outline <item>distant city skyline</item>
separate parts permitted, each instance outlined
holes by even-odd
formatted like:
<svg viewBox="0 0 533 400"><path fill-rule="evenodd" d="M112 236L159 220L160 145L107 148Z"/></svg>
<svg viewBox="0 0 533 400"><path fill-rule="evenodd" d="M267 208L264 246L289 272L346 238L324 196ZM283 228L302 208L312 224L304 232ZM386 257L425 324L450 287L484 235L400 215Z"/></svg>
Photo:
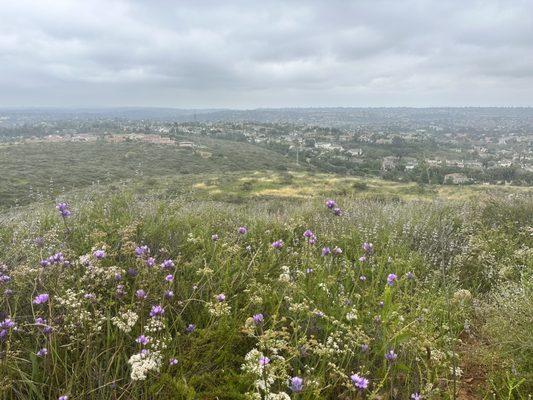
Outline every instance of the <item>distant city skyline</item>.
<svg viewBox="0 0 533 400"><path fill-rule="evenodd" d="M165 107L187 109L241 109L303 107L392 107L533 106L533 2L524 0L463 2L454 0L358 1L267 1L263 2L202 0L193 2L164 0L94 0L87 2L72 0L34 0L0 1L0 107Z"/></svg>

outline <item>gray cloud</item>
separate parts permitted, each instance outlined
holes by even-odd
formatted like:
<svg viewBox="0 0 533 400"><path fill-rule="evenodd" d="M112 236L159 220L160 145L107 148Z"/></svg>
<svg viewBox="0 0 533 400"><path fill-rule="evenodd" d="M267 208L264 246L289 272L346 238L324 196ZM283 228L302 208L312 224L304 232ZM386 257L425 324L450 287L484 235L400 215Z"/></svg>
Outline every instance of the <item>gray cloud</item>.
<svg viewBox="0 0 533 400"><path fill-rule="evenodd" d="M96 0L86 1L64 0L0 0L0 105L108 106L129 105L197 107L367 106L500 105L533 105L533 2L526 0L449 1L444 0L274 1L255 2L247 1Z"/></svg>

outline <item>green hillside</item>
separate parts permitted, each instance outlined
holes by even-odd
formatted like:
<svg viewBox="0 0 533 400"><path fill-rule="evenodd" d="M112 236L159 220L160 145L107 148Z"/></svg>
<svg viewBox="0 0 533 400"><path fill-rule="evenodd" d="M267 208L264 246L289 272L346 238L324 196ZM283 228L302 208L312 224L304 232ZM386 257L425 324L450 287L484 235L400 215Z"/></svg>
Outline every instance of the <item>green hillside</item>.
<svg viewBox="0 0 533 400"><path fill-rule="evenodd" d="M158 177L168 175L233 172L238 171L287 169L291 165L286 158L274 152L246 143L209 139L198 139L193 142L200 147L193 149L169 145L163 145L134 142L110 143L102 140L91 143L75 143L71 142L51 143L29 143L0 146L0 208L38 200L49 199L74 188L84 187L98 183L105 184L121 180L140 177Z"/></svg>

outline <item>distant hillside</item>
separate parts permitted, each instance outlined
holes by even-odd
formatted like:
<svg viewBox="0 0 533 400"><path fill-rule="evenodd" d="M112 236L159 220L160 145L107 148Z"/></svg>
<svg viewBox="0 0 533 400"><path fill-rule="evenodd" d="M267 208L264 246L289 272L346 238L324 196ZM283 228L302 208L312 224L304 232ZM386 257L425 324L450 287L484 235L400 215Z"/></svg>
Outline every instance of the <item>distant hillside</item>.
<svg viewBox="0 0 533 400"><path fill-rule="evenodd" d="M291 164L287 159L277 153L246 143L206 139L194 140L196 148L182 148L175 145L163 145L134 142L111 143L103 141L88 143L61 142L57 143L32 143L0 147L0 176L0 208L26 203L56 195L64 191L87 186L98 183L108 183L141 176L150 177L169 175L258 170L286 170Z"/></svg>

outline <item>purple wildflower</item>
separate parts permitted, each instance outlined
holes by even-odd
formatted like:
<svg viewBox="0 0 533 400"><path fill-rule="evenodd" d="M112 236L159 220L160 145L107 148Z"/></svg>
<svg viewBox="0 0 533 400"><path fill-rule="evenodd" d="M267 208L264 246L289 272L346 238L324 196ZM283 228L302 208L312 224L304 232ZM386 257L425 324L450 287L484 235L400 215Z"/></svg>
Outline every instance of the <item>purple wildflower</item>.
<svg viewBox="0 0 533 400"><path fill-rule="evenodd" d="M367 261L367 258L365 256L361 256L359 259L360 262L363 263Z"/></svg>
<svg viewBox="0 0 533 400"><path fill-rule="evenodd" d="M301 377L295 376L290 379L289 387L294 393L301 392L303 389L303 380Z"/></svg>
<svg viewBox="0 0 533 400"><path fill-rule="evenodd" d="M335 216L340 216L342 215L342 211L341 209L337 207L336 209L335 207L333 211Z"/></svg>
<svg viewBox="0 0 533 400"><path fill-rule="evenodd" d="M369 384L369 380L363 377L358 374L354 374L350 377L352 382L357 389L362 390L367 389Z"/></svg>
<svg viewBox="0 0 533 400"><path fill-rule="evenodd" d="M364 242L362 246L363 250L368 253L372 253L373 251L373 244L368 242Z"/></svg>
<svg viewBox="0 0 533 400"><path fill-rule="evenodd" d="M68 396L64 395L61 396L57 399L60 400L67 400L69 399Z"/></svg>
<svg viewBox="0 0 533 400"><path fill-rule="evenodd" d="M48 302L49 298L49 294L45 293L44 293L36 296L33 301L33 304L39 305Z"/></svg>
<svg viewBox="0 0 533 400"><path fill-rule="evenodd" d="M136 277L138 275L138 271L134 268L129 268L127 271L128 276L132 277Z"/></svg>
<svg viewBox="0 0 533 400"><path fill-rule="evenodd" d="M215 242L219 240L219 238L218 234L213 234L211 237L212 241L214 241Z"/></svg>
<svg viewBox="0 0 533 400"><path fill-rule="evenodd" d="M270 359L269 358L265 356L261 356L259 359L259 363L261 366L265 366L270 363Z"/></svg>
<svg viewBox="0 0 533 400"><path fill-rule="evenodd" d="M150 268L155 266L156 262L155 258L151 257L150 257L148 258L147 258L145 262L148 268L149 266Z"/></svg>
<svg viewBox="0 0 533 400"><path fill-rule="evenodd" d="M361 282L365 282L367 280L366 276L362 275L361 275L359 279L360 279Z"/></svg>
<svg viewBox="0 0 533 400"><path fill-rule="evenodd" d="M335 255L339 255L342 254L343 250L342 252L342 249L336 246L335 248L334 246L333 252Z"/></svg>
<svg viewBox="0 0 533 400"><path fill-rule="evenodd" d="M48 350L45 348L40 349L36 354L39 357L44 357L48 354Z"/></svg>
<svg viewBox="0 0 533 400"><path fill-rule="evenodd" d="M308 242L310 245L314 245L317 241L317 238L314 234L308 241Z"/></svg>
<svg viewBox="0 0 533 400"><path fill-rule="evenodd" d="M175 358L173 358L169 360L169 364L170 366L174 366L178 364L178 360Z"/></svg>
<svg viewBox="0 0 533 400"><path fill-rule="evenodd" d="M174 297L174 292L170 290L166 290L164 295L166 299L170 300L171 299Z"/></svg>
<svg viewBox="0 0 533 400"><path fill-rule="evenodd" d="M196 327L194 324L189 324L186 328L186 332L189 333L191 333L195 331Z"/></svg>
<svg viewBox="0 0 533 400"><path fill-rule="evenodd" d="M150 252L150 250L148 246L144 245L145 246L140 246L136 247L135 251L135 255L138 257L142 257L149 254Z"/></svg>
<svg viewBox="0 0 533 400"><path fill-rule="evenodd" d="M44 238L39 236L34 239L34 243L36 247L42 248L43 247L45 243L45 239Z"/></svg>
<svg viewBox="0 0 533 400"><path fill-rule="evenodd" d="M314 236L313 232L309 229L304 232L303 236L308 239Z"/></svg>
<svg viewBox="0 0 533 400"><path fill-rule="evenodd" d="M248 231L247 227L243 226L242 226L238 228L238 233L242 235L245 235Z"/></svg>
<svg viewBox="0 0 533 400"><path fill-rule="evenodd" d="M166 260L165 259L161 265L161 267L164 269L172 269L175 265L173 261L169 259Z"/></svg>
<svg viewBox="0 0 533 400"><path fill-rule="evenodd" d="M337 205L335 201L330 199L326 201L326 207L329 209L333 209Z"/></svg>
<svg viewBox="0 0 533 400"><path fill-rule="evenodd" d="M410 271L406 273L406 278L410 280L414 279L415 276L413 272Z"/></svg>
<svg viewBox="0 0 533 400"><path fill-rule="evenodd" d="M275 249L281 249L283 246L284 245L283 240L279 239L281 240L278 240L272 243L272 247Z"/></svg>
<svg viewBox="0 0 533 400"><path fill-rule="evenodd" d="M369 345L367 344L362 344L361 347L361 351L364 353L368 352L369 348Z"/></svg>
<svg viewBox="0 0 533 400"><path fill-rule="evenodd" d="M68 203L64 202L62 202L58 204L57 203L56 208L59 212L62 218L68 218L71 214L71 210L70 212Z"/></svg>
<svg viewBox="0 0 533 400"><path fill-rule="evenodd" d="M415 393L414 393L409 397L413 400L421 400L424 398L417 392Z"/></svg>
<svg viewBox="0 0 533 400"><path fill-rule="evenodd" d="M10 282L11 278L10 276L6 275L0 275L0 283L6 283Z"/></svg>
<svg viewBox="0 0 533 400"><path fill-rule="evenodd" d="M145 345L149 343L149 338L144 335L140 335L136 340L136 342L144 346Z"/></svg>
<svg viewBox="0 0 533 400"><path fill-rule="evenodd" d="M150 317L162 316L164 313L164 309L163 307L159 305L154 305L156 306L152 306L150 313L149 312Z"/></svg>
<svg viewBox="0 0 533 400"><path fill-rule="evenodd" d="M225 294L223 293L219 293L221 294L216 295L216 300L219 302L224 302L226 298Z"/></svg>
<svg viewBox="0 0 533 400"><path fill-rule="evenodd" d="M389 286L393 286L395 281L397 280L397 275L393 273L392 273L388 275L387 279L387 283Z"/></svg>
<svg viewBox="0 0 533 400"><path fill-rule="evenodd" d="M255 324L261 324L263 322L264 318L263 314L262 313L258 313L258 314L253 315L253 317L252 317Z"/></svg>
<svg viewBox="0 0 533 400"><path fill-rule="evenodd" d="M106 254L104 250L100 249L93 252L93 256L98 260L105 258Z"/></svg>
<svg viewBox="0 0 533 400"><path fill-rule="evenodd" d="M146 299L147 295L145 291L142 289L138 289L135 294L137 298L142 300Z"/></svg>
<svg viewBox="0 0 533 400"><path fill-rule="evenodd" d="M389 361L395 361L398 355L393 351L395 350L391 349L385 354L385 358Z"/></svg>
<svg viewBox="0 0 533 400"><path fill-rule="evenodd" d="M331 249L328 247L324 247L322 250L322 256L326 256L330 254L331 253Z"/></svg>
<svg viewBox="0 0 533 400"><path fill-rule="evenodd" d="M174 280L174 276L171 274L170 274L166 276L165 279L168 282L172 282Z"/></svg>

